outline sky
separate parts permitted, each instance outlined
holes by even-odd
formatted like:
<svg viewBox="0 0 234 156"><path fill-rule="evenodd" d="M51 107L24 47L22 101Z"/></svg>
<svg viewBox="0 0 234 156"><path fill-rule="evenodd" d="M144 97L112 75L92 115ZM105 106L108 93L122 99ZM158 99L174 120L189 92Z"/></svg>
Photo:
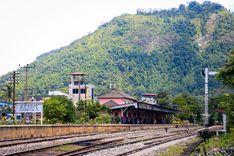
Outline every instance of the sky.
<svg viewBox="0 0 234 156"><path fill-rule="evenodd" d="M0 75L6 74L8 72L18 68L19 64L22 66L35 60L37 56L50 51L68 45L75 40L96 30L102 23L110 21L113 18L125 13L135 14L137 8L146 9L150 8L157 9L166 9L179 6L179 4L186 4L191 0L121 0L0 0ZM234 12L234 0L211 0L221 4ZM196 0L199 2L203 2L205 0Z"/></svg>

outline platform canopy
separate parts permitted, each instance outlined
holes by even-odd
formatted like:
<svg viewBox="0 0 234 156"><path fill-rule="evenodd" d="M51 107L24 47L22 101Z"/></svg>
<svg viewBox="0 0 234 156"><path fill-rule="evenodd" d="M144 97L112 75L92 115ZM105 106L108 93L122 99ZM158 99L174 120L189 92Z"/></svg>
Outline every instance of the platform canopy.
<svg viewBox="0 0 234 156"><path fill-rule="evenodd" d="M179 111L179 110L171 108L165 107L163 107L159 105L155 104L151 104L147 103L139 102L128 104L118 105L114 105L112 101L112 106L108 107L112 110L127 108L134 107L136 109L140 109L154 111L165 113L171 114L178 113Z"/></svg>

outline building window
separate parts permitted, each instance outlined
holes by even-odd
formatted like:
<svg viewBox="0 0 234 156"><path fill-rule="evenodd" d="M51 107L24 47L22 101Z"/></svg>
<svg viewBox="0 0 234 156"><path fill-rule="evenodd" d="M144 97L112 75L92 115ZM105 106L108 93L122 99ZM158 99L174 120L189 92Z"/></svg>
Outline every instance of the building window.
<svg viewBox="0 0 234 156"><path fill-rule="evenodd" d="M74 81L74 85L79 85L79 81Z"/></svg>
<svg viewBox="0 0 234 156"><path fill-rule="evenodd" d="M79 81L74 81L74 85L79 85ZM80 85L84 85L84 82L82 81L81 80Z"/></svg>
<svg viewBox="0 0 234 156"><path fill-rule="evenodd" d="M81 89L81 93L84 93L82 94L86 93L86 89Z"/></svg>
<svg viewBox="0 0 234 156"><path fill-rule="evenodd" d="M79 92L79 90L77 89L73 89L73 94L78 94Z"/></svg>

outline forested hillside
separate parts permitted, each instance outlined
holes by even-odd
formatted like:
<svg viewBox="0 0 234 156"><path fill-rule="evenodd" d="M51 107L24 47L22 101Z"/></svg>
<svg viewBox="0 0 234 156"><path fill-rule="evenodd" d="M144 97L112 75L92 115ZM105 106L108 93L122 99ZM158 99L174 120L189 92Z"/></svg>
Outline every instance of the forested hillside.
<svg viewBox="0 0 234 156"><path fill-rule="evenodd" d="M30 73L29 83L30 87L30 93L34 92L34 95L46 95L49 90L66 90L69 82L69 73L76 71L87 73L87 81L96 86L96 94L102 93L107 90L110 83L125 91L138 95L144 92L150 92L157 93L161 91L165 91L174 94L185 92L195 94L203 94L204 81L200 71L207 66L212 70L216 70L222 66L226 60L229 52L234 46L234 14L230 12L219 4L208 2L201 4L192 1L188 6L180 5L178 9L162 10L137 10L137 14L133 15L129 14L125 14L115 18L109 22L102 25L94 32L75 41L69 45L42 55L38 57L33 63L35 67ZM0 83L4 82L9 75L5 75L0 78ZM23 83L23 79L18 86L20 92L22 93ZM217 81L212 80L212 86L219 86Z"/></svg>

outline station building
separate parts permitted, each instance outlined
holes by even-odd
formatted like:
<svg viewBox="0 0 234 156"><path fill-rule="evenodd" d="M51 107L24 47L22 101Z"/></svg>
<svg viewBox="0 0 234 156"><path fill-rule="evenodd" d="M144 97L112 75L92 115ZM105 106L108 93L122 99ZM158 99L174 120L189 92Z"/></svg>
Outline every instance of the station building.
<svg viewBox="0 0 234 156"><path fill-rule="evenodd" d="M109 92L98 97L100 104L105 105L111 109L111 113L112 117L116 117L120 118L122 124L127 124L162 124L171 123L172 119L172 115L178 112L178 110L172 108L164 107L158 104L156 99L157 95L148 93L149 94L144 94L141 100L137 100L137 99L121 91L116 89L113 89L109 91Z"/></svg>

